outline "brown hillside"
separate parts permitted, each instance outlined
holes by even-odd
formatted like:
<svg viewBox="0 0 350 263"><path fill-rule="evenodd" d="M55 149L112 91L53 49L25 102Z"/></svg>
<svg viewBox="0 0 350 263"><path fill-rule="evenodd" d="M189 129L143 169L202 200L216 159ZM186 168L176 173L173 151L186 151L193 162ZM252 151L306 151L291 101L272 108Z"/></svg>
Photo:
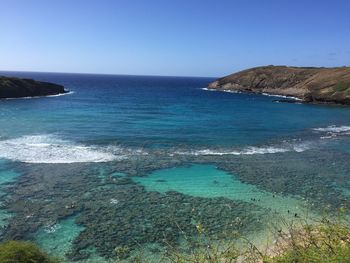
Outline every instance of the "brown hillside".
<svg viewBox="0 0 350 263"><path fill-rule="evenodd" d="M228 90L232 90L244 92L263 93L274 95L280 95L291 96L299 98L306 102L327 103L350 104L350 67L326 68L316 68L277 66L263 66L242 71L219 79L209 84L209 89Z"/></svg>

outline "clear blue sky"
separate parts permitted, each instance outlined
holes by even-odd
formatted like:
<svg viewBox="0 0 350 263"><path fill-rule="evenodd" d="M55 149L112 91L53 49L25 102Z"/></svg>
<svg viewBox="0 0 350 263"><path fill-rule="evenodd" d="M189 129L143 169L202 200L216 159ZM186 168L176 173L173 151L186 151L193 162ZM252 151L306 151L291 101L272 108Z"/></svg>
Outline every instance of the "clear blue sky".
<svg viewBox="0 0 350 263"><path fill-rule="evenodd" d="M119 0L0 0L0 70L128 74L192 76L220 76L249 67L271 64L278 64L302 66L337 66L350 65L350 0L229 0L225 1L203 0Z"/></svg>

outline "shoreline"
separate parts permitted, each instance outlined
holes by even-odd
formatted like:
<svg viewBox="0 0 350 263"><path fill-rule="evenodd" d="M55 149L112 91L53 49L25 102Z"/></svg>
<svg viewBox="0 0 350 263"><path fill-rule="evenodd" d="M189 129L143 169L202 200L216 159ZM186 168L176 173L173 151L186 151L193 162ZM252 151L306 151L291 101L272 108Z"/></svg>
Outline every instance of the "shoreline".
<svg viewBox="0 0 350 263"><path fill-rule="evenodd" d="M211 89L237 91L249 93L261 94L271 96L279 96L294 97L300 99L303 103L322 104L350 105L350 67L311 68L287 66L276 66L271 65L251 68L222 77L208 84L207 87Z"/></svg>
<svg viewBox="0 0 350 263"><path fill-rule="evenodd" d="M201 88L201 90L214 92L212 91L214 91L230 93L237 94L246 94L259 95L271 97L282 98L282 99L291 100L295 101L295 104L305 104L320 105L335 106L339 106L350 107L350 105L349 104L332 101L324 101L316 100L308 101L298 97L279 94L274 94L263 92L243 91L239 90L208 88ZM283 101L275 101L273 102L286 103L292 103L289 101L285 101L281 100Z"/></svg>
<svg viewBox="0 0 350 263"><path fill-rule="evenodd" d="M250 94L261 95L271 97L281 98L293 100L300 102L304 102L304 100L300 98L293 96L284 95L280 94L272 94L264 92L250 92L237 90L223 89L204 88L201 88L201 90L208 91L214 91L230 93L239 94Z"/></svg>
<svg viewBox="0 0 350 263"><path fill-rule="evenodd" d="M74 91L66 91L63 93L49 95L35 96L19 97L2 98L0 98L0 102L2 100L10 100L27 99L34 99L45 98L58 97L67 95L71 95L75 93Z"/></svg>

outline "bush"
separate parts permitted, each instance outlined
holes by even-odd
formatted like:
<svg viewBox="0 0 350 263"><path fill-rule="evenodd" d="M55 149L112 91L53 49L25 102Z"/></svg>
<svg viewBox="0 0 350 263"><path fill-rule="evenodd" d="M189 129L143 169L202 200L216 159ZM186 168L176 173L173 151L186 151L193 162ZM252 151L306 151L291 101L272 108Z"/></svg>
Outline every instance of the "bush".
<svg viewBox="0 0 350 263"><path fill-rule="evenodd" d="M0 262L3 263L58 263L59 261L50 257L45 253L40 250L37 246L29 242L15 241L8 241L0 244Z"/></svg>
<svg viewBox="0 0 350 263"><path fill-rule="evenodd" d="M343 246L339 245L332 247L332 251L325 245L318 248L314 246L307 248L295 250L296 249L292 249L279 256L273 258L265 261L265 263L292 263L296 262L301 263L349 263L350 259L350 246Z"/></svg>
<svg viewBox="0 0 350 263"><path fill-rule="evenodd" d="M284 239L285 248L277 256L271 257L267 257L263 263L292 263L296 262L301 263L346 263L350 262L350 228L347 216L335 220L331 220L324 218L318 224L312 225L307 224L299 229L293 229L289 232L288 239Z"/></svg>
<svg viewBox="0 0 350 263"><path fill-rule="evenodd" d="M168 258L170 262L179 263L185 263L189 262L196 263L236 263L240 262L251 263L350 263L350 227L349 218L345 211L341 211L337 217L327 215L321 218L310 221L305 219L299 219L293 222L285 222L285 227L273 233L276 239L275 244L270 246L264 251L258 248L249 240L241 236L243 242L239 245L233 240L228 245L223 244L215 245L209 239L203 249L191 251L187 254L172 250Z"/></svg>

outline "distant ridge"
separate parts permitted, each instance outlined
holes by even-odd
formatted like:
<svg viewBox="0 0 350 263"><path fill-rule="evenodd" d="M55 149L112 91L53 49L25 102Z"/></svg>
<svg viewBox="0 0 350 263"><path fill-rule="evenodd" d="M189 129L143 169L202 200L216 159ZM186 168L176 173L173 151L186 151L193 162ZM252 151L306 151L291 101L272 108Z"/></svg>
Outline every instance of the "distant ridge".
<svg viewBox="0 0 350 263"><path fill-rule="evenodd" d="M51 83L46 82L36 81L32 79L24 79L12 77L8 77L0 76L0 99L7 98L14 98L33 97L42 96L55 95L67 93L63 86Z"/></svg>
<svg viewBox="0 0 350 263"><path fill-rule="evenodd" d="M238 72L219 79L209 84L208 88L218 90L235 91L274 95L289 96L299 98L304 102L321 103L330 103L350 105L350 67L342 67L330 68L277 66L271 65L253 68Z"/></svg>

